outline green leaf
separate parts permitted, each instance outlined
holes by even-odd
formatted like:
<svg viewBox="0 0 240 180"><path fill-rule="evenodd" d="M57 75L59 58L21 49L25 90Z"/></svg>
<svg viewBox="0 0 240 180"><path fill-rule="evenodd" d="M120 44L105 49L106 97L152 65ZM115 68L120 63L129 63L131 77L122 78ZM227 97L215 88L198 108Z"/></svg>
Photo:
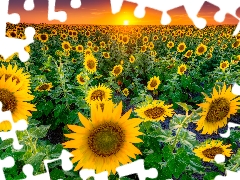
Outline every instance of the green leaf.
<svg viewBox="0 0 240 180"><path fill-rule="evenodd" d="M45 137L50 127L50 125L41 125L38 127L32 127L29 131L29 132L31 136L32 137L37 138L41 138Z"/></svg>
<svg viewBox="0 0 240 180"><path fill-rule="evenodd" d="M194 108L190 105L185 104L187 103L177 102L175 103L178 104L180 106L186 111L192 110Z"/></svg>
<svg viewBox="0 0 240 180"><path fill-rule="evenodd" d="M150 163L157 163L162 161L162 157L161 154L153 153L148 155L147 155L145 159L145 162Z"/></svg>
<svg viewBox="0 0 240 180"><path fill-rule="evenodd" d="M214 180L217 175L219 175L219 173L215 172L210 172L206 173L206 175L204 176L204 180Z"/></svg>
<svg viewBox="0 0 240 180"><path fill-rule="evenodd" d="M163 149L162 150L163 157L166 162L167 162L174 158L172 151L172 149L170 145L165 145Z"/></svg>
<svg viewBox="0 0 240 180"><path fill-rule="evenodd" d="M25 163L26 164L30 164L34 167L35 171L39 170L39 168L45 156L46 155L40 152L38 152L38 153L30 157Z"/></svg>
<svg viewBox="0 0 240 180"><path fill-rule="evenodd" d="M4 141L0 143L0 149L5 149L11 146L13 142L13 139L6 139L8 140L4 140Z"/></svg>

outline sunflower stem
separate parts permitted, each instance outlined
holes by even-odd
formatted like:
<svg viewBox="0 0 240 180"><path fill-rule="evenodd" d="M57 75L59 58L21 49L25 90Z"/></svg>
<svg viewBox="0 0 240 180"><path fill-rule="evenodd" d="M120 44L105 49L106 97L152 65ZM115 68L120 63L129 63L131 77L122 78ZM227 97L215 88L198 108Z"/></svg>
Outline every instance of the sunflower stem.
<svg viewBox="0 0 240 180"><path fill-rule="evenodd" d="M229 171L234 171L234 173L239 166L239 163L238 163Z"/></svg>
<svg viewBox="0 0 240 180"><path fill-rule="evenodd" d="M178 142L178 137L183 127L183 126L185 123L186 122L187 122L197 111L198 113L201 108L200 106L197 110L191 111L193 112L189 115L188 116L188 111L186 111L186 117L185 118L178 129L176 133L176 135L174 141L172 145L172 153L175 149L176 145L179 141Z"/></svg>

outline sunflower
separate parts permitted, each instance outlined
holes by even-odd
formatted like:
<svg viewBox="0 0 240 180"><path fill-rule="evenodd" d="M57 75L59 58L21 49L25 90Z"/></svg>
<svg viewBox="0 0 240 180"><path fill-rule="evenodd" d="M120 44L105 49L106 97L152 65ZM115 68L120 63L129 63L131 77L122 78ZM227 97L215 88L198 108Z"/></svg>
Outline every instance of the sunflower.
<svg viewBox="0 0 240 180"><path fill-rule="evenodd" d="M163 36L162 38L162 42L166 42L167 38L167 36Z"/></svg>
<svg viewBox="0 0 240 180"><path fill-rule="evenodd" d="M127 44L129 42L129 38L128 35L124 35L122 39L123 44Z"/></svg>
<svg viewBox="0 0 240 180"><path fill-rule="evenodd" d="M92 50L88 48L84 50L84 55L85 57L89 55L92 55Z"/></svg>
<svg viewBox="0 0 240 180"><path fill-rule="evenodd" d="M22 83L22 86L17 90L24 90L31 91L29 90L30 88L30 75L26 73L23 73L23 69L18 69L18 66L16 65L13 67L10 63L6 68L2 63L2 67L0 69L0 78L4 76L2 75L5 75L5 81L7 81L9 79L13 80L11 81L16 81L16 84Z"/></svg>
<svg viewBox="0 0 240 180"><path fill-rule="evenodd" d="M167 116L170 117L172 117L174 113L174 110L170 108L174 105L164 105L164 101L154 100L153 102L147 105L145 105L135 110L135 111L138 115L140 117L144 119L144 121L164 121Z"/></svg>
<svg viewBox="0 0 240 180"><path fill-rule="evenodd" d="M206 102L197 105L201 107L202 107L202 113L200 113L201 117L197 123L197 127L196 130L200 131L202 128L202 134L213 134L213 132L217 132L218 128L220 128L224 127L227 123L227 118L231 118L230 117L231 114L235 114L240 107L237 105L240 105L240 101L239 103L240 97L236 98L237 96L238 95L234 95L231 91L231 87L230 86L227 90L224 82L224 84L222 90L222 91L217 92L217 91L214 87L213 89L212 98L208 97L207 95L203 93L205 97Z"/></svg>
<svg viewBox="0 0 240 180"><path fill-rule="evenodd" d="M114 67L112 71L112 74L115 76L117 76L122 73L123 68L122 65L118 65L114 66Z"/></svg>
<svg viewBox="0 0 240 180"><path fill-rule="evenodd" d="M147 89L150 90L154 90L158 88L158 87L161 82L159 79L160 78L155 76L151 78L148 82L148 84Z"/></svg>
<svg viewBox="0 0 240 180"><path fill-rule="evenodd" d="M31 49L29 45L25 47L24 50L29 53L30 53Z"/></svg>
<svg viewBox="0 0 240 180"><path fill-rule="evenodd" d="M179 44L177 48L178 53L179 52L181 52L185 51L186 47L185 43L183 42Z"/></svg>
<svg viewBox="0 0 240 180"><path fill-rule="evenodd" d="M76 51L82 53L84 49L82 45L78 45L77 47L76 45Z"/></svg>
<svg viewBox="0 0 240 180"><path fill-rule="evenodd" d="M6 132L12 129L12 127L11 123L7 120L3 121L0 123L0 133L2 131Z"/></svg>
<svg viewBox="0 0 240 180"><path fill-rule="evenodd" d="M105 59L106 57L107 59L110 58L110 54L108 52L104 52L102 53Z"/></svg>
<svg viewBox="0 0 240 180"><path fill-rule="evenodd" d="M122 91L125 97L126 95L126 98L129 94L129 91L126 87L125 89L122 90L124 91Z"/></svg>
<svg viewBox="0 0 240 180"><path fill-rule="evenodd" d="M85 99L88 104L90 104L94 101L99 99L101 100L105 99L106 100L111 99L112 95L112 93L111 89L102 84L102 85L99 84L98 88L97 86L90 88L90 90L88 91L86 99Z"/></svg>
<svg viewBox="0 0 240 180"><path fill-rule="evenodd" d="M26 101L30 101L34 99L34 96L28 93L28 91L24 89L23 90L19 90L20 87L22 87L23 82L18 83L18 84L10 78L6 80L6 78L4 74L0 79L0 100L3 104L2 108L2 112L10 110L12 114L13 120L15 122L19 121L19 120L23 119L27 120L28 117L33 115L28 111L36 111L35 106L35 105L29 103Z"/></svg>
<svg viewBox="0 0 240 180"><path fill-rule="evenodd" d="M143 38L143 43L147 43L148 42L148 38L149 37L145 36Z"/></svg>
<svg viewBox="0 0 240 180"><path fill-rule="evenodd" d="M227 61L223 61L225 62L220 63L220 69L223 71L225 71L227 67L228 69L229 65L229 62Z"/></svg>
<svg viewBox="0 0 240 180"><path fill-rule="evenodd" d="M228 148L232 145L231 144L225 145L222 144L223 142L219 140L207 140L207 141L201 144L192 151L195 153L196 157L197 156L203 160L203 161L208 162L212 161L213 162L215 157L217 154L221 154L225 156L230 157L233 152L232 153L232 149Z"/></svg>
<svg viewBox="0 0 240 180"><path fill-rule="evenodd" d="M180 75L183 75L185 72L187 68L185 64L180 64L182 65L178 66L178 72L176 72Z"/></svg>
<svg viewBox="0 0 240 180"><path fill-rule="evenodd" d="M65 41L62 43L62 48L66 51L70 51L71 50L71 46L69 42Z"/></svg>
<svg viewBox="0 0 240 180"><path fill-rule="evenodd" d="M112 102L106 102L104 105L104 109L97 107L94 103L91 107L91 116L90 120L85 117L80 113L78 113L79 118L83 126L72 125L68 125L68 128L75 132L70 134L65 134L65 136L72 139L64 143L63 144L64 148L71 148L75 149L71 152L73 155L72 163L78 162L74 170L75 171L79 170L80 168L95 169L97 174L103 171L108 171L108 174L112 173L116 175L116 168L120 166L120 164L126 164L131 162L130 157L135 159L137 154L141 154L140 150L133 145L133 143L139 143L143 141L136 136L142 135L144 133L139 132L139 127L138 127L141 122L139 118L128 119L131 113L131 109L125 114L121 117L122 109L122 102L115 108Z"/></svg>
<svg viewBox="0 0 240 180"><path fill-rule="evenodd" d="M237 48L240 46L240 40L237 41L236 41L232 44L232 48L236 49Z"/></svg>
<svg viewBox="0 0 240 180"><path fill-rule="evenodd" d="M142 45L144 46L141 46L141 52L145 52L147 50L147 46L146 45Z"/></svg>
<svg viewBox="0 0 240 180"><path fill-rule="evenodd" d="M174 43L171 41L170 40L167 44L167 47L170 49L174 47Z"/></svg>
<svg viewBox="0 0 240 180"><path fill-rule="evenodd" d="M53 86L52 87L52 83L44 83L40 85L35 88L36 91L41 91L39 92L46 91L50 91L50 90Z"/></svg>
<svg viewBox="0 0 240 180"><path fill-rule="evenodd" d="M211 59L212 57L212 53L208 53L206 57L207 59Z"/></svg>
<svg viewBox="0 0 240 180"><path fill-rule="evenodd" d="M90 49L93 45L94 44L90 41L89 42L88 40L87 45Z"/></svg>
<svg viewBox="0 0 240 180"><path fill-rule="evenodd" d="M153 42L150 42L148 46L149 49L152 50L154 49L154 45Z"/></svg>
<svg viewBox="0 0 240 180"><path fill-rule="evenodd" d="M201 43L197 48L196 50L196 54L200 56L200 55L204 54L207 50L207 46Z"/></svg>
<svg viewBox="0 0 240 180"><path fill-rule="evenodd" d="M86 54L85 59L83 64L88 72L92 73L96 72L98 62L96 58L92 55L87 55Z"/></svg>
<svg viewBox="0 0 240 180"><path fill-rule="evenodd" d="M135 58L132 54L129 59L130 62L133 63L135 62Z"/></svg>
<svg viewBox="0 0 240 180"><path fill-rule="evenodd" d="M94 46L93 49L94 52L98 52L99 51L99 47L98 46Z"/></svg>
<svg viewBox="0 0 240 180"><path fill-rule="evenodd" d="M193 52L193 50L188 50L184 55L184 57L189 58L192 56Z"/></svg>
<svg viewBox="0 0 240 180"><path fill-rule="evenodd" d="M87 76L83 76L83 73L81 73L77 75L76 78L78 82L80 85L84 85L87 79L88 81L89 79L89 77Z"/></svg>
<svg viewBox="0 0 240 180"><path fill-rule="evenodd" d="M44 43L48 41L48 34L44 33L46 34L39 34L38 37L40 41Z"/></svg>
<svg viewBox="0 0 240 180"><path fill-rule="evenodd" d="M100 42L100 47L102 48L106 48L106 43L103 41Z"/></svg>

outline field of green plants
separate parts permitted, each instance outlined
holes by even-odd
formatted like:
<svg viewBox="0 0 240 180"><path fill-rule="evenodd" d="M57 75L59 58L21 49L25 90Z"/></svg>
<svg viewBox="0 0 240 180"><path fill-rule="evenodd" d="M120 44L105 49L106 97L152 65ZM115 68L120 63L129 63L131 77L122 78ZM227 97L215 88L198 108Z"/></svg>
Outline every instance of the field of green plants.
<svg viewBox="0 0 240 180"><path fill-rule="evenodd" d="M16 53L6 60L0 57L0 100L3 104L3 111L11 110L15 122L24 119L28 121L28 129L22 132L18 132L18 137L24 146L20 151L12 149L12 139L0 141L0 153L2 159L10 155L14 157L16 162L13 168L5 170L7 180L26 178L22 171L22 167L26 164L33 164L35 174L45 173L43 160L57 158L64 147L75 156L71 159L75 167L70 171L66 172L62 170L60 161L49 165L51 179L80 180L79 170L86 168L95 169L97 173L108 171L110 180L119 179L115 169L119 166L141 159L145 159L145 168L157 168L159 180L171 179L192 180L198 179L211 180L218 175L224 175L226 169L233 171L240 171L240 135L239 128L232 128L230 138L222 138L219 133L226 133L228 121L240 124L240 97L231 92L232 85L236 83L240 85L240 34L233 36L234 26L208 26L201 31L193 26L112 26L76 25L21 24L17 25L8 25L7 36L12 37L24 38L24 29L29 26L33 26L36 30L33 44L24 48L30 53L30 59L23 64ZM11 124L6 120L0 124L0 131L7 131L11 129ZM217 164L214 160L215 154L223 154L226 158L224 163ZM137 179L136 174L121 179Z"/></svg>

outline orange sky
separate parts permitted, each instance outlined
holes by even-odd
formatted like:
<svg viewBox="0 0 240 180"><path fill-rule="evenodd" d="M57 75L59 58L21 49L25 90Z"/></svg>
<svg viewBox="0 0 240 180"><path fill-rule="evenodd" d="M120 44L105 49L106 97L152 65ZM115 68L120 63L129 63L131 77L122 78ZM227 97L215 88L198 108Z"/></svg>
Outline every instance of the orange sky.
<svg viewBox="0 0 240 180"><path fill-rule="evenodd" d="M123 25L124 20L128 20L130 25L160 25L160 22L162 13L159 11L146 8L146 13L145 17L140 19L135 17L133 14L136 4L130 3L125 1L120 12L116 14L112 14L111 9L110 0L81 0L82 6L78 9L72 9L70 6L70 0L57 0L56 7L57 10L62 10L66 11L68 15L68 20L64 23L71 24L84 24ZM35 9L32 11L25 11L23 8L23 4L25 0L10 0L9 13L19 13L21 17L21 22L34 23L62 23L56 20L52 21L48 21L47 14L47 10L48 0L35 0ZM184 8L180 7L175 9L168 12L172 19L171 24L177 24L181 25L188 24L193 24L191 20L188 17ZM213 17L215 13L220 9L208 3L205 3L203 7L199 13L199 17L207 18L208 25L213 24L220 24L215 21ZM230 15L227 15L224 22L221 24L237 24L239 21ZM240 13L240 7L238 10L238 16Z"/></svg>

